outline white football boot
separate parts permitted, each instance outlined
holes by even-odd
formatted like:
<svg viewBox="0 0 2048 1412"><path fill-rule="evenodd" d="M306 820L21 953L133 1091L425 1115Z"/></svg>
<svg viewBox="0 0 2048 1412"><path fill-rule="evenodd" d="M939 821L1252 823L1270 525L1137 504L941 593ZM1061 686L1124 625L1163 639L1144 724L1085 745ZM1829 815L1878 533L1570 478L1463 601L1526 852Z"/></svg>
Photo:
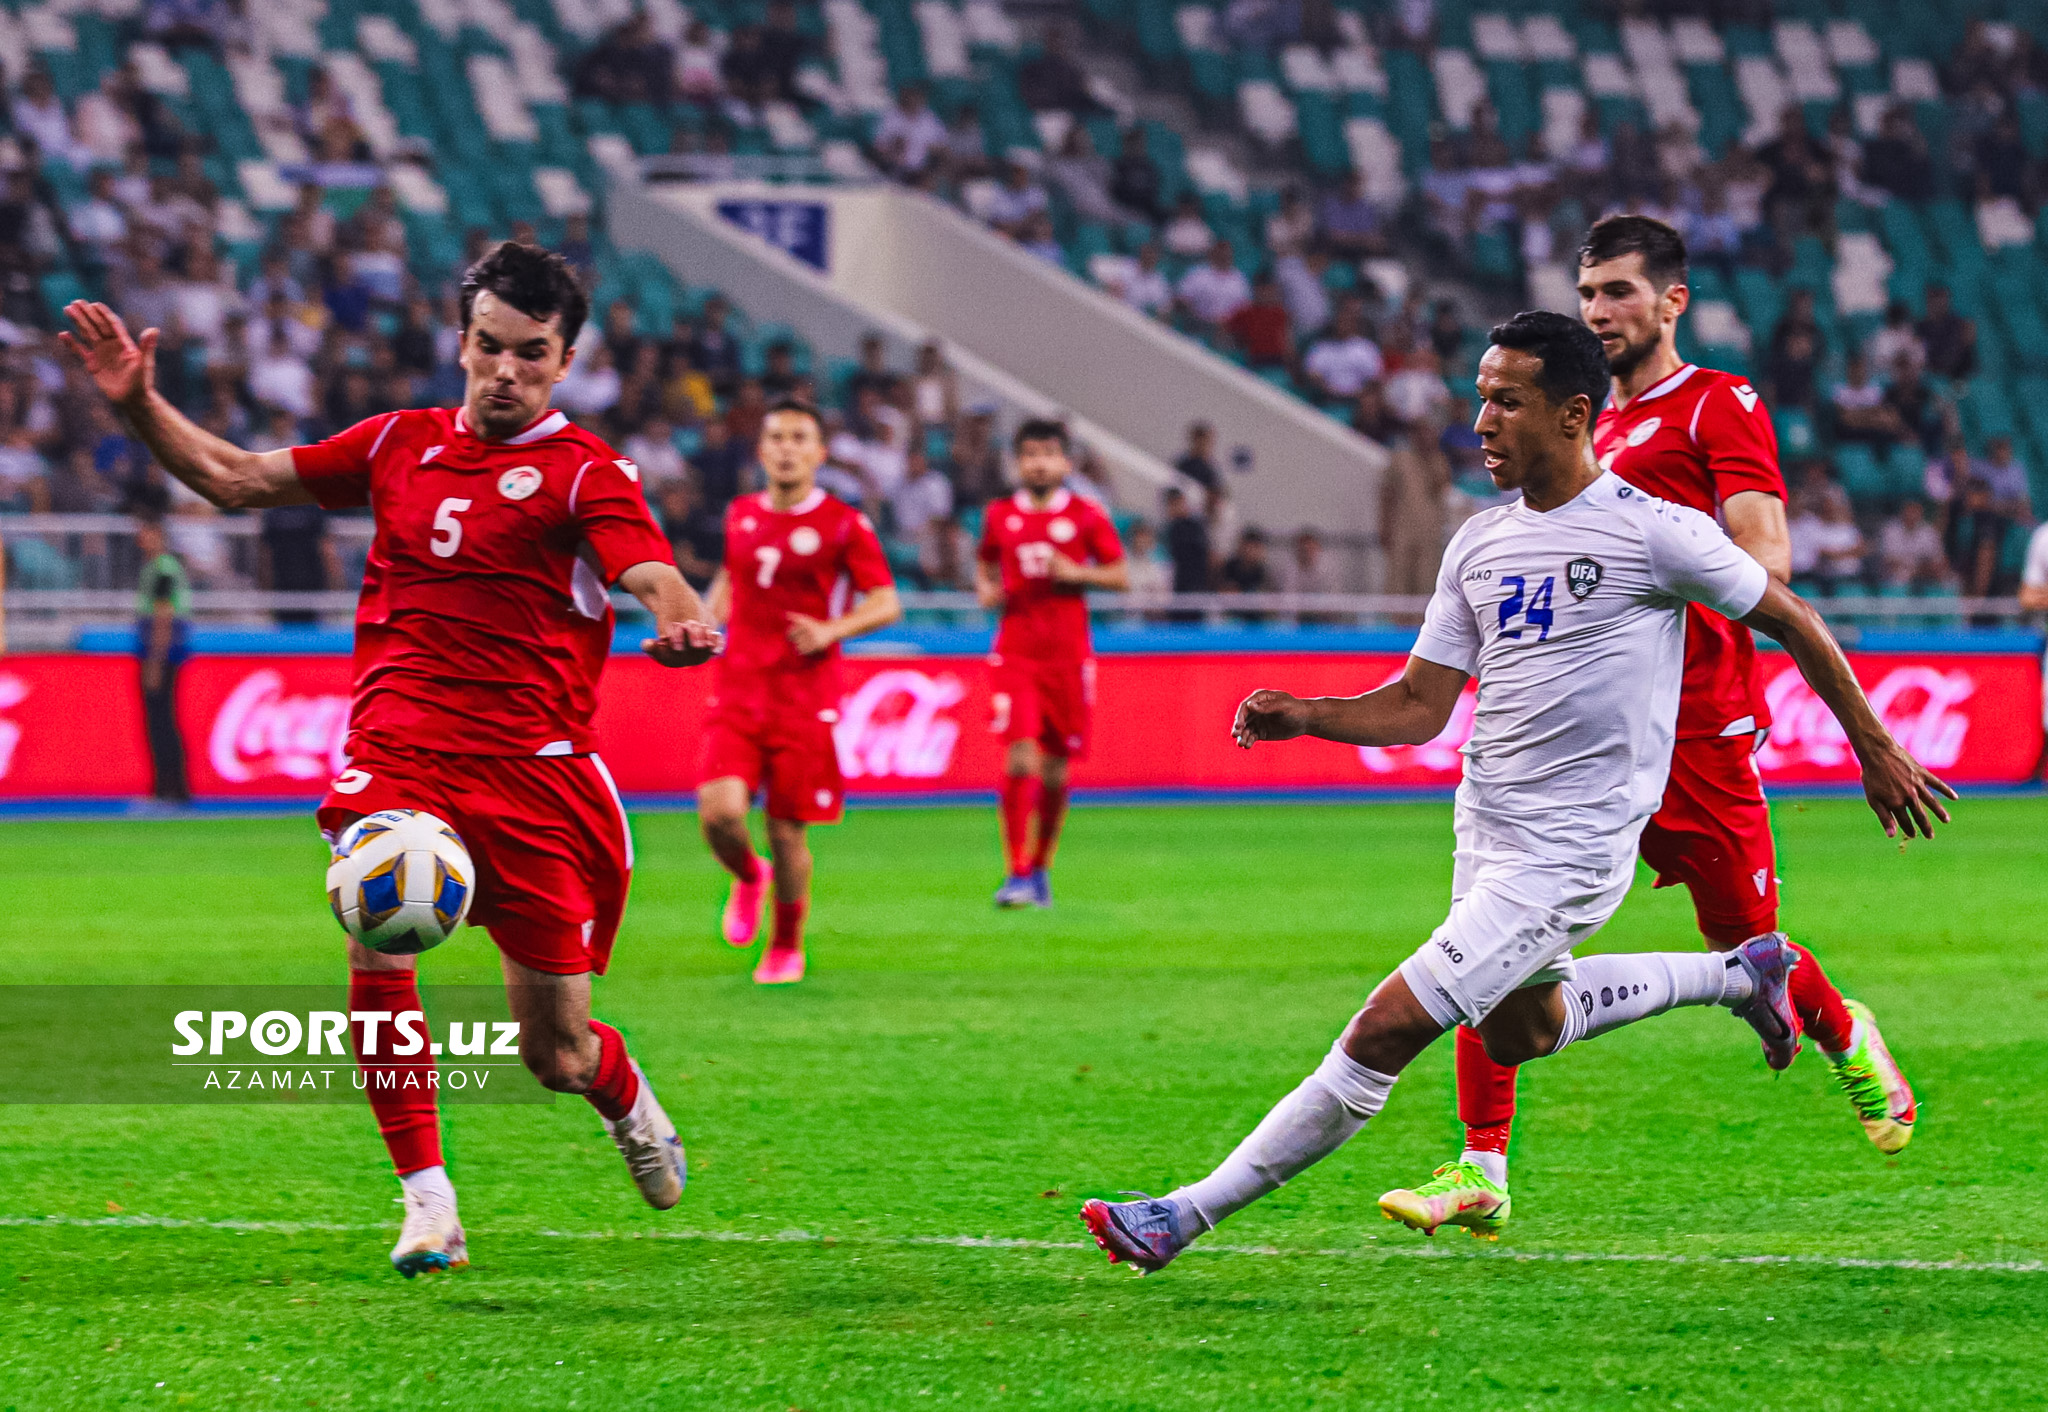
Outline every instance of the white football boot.
<svg viewBox="0 0 2048 1412"><path fill-rule="evenodd" d="M671 1208L681 1200L687 1179L687 1162L684 1148L674 1126L659 1103L637 1061L630 1061L639 1080L638 1095L628 1115L618 1120L603 1120L605 1127L624 1158L635 1183L646 1201L659 1211Z"/></svg>
<svg viewBox="0 0 2048 1412"><path fill-rule="evenodd" d="M398 1242L391 1251L391 1261L396 1270L405 1277L463 1267L468 1264L466 1237L457 1214L453 1190L418 1190L408 1186L403 1190L406 1214Z"/></svg>

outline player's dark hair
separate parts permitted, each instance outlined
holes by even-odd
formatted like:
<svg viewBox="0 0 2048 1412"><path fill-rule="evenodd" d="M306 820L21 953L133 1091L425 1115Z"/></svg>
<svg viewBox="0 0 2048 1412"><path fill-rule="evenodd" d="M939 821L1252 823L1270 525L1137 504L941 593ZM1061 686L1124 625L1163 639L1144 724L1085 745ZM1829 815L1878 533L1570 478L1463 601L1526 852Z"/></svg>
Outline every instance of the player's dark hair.
<svg viewBox="0 0 2048 1412"><path fill-rule="evenodd" d="M1640 255L1645 278L1659 291L1687 281L1688 253L1682 235L1665 221L1642 215L1620 214L1603 218L1592 225L1577 254L1580 267L1601 264L1628 254Z"/></svg>
<svg viewBox="0 0 2048 1412"><path fill-rule="evenodd" d="M778 413L793 413L807 417L814 422L821 440L827 436L827 430L823 414L813 404L794 396L785 396L772 401L764 412L764 425L766 416Z"/></svg>
<svg viewBox="0 0 2048 1412"><path fill-rule="evenodd" d="M589 314L589 299L566 260L559 254L507 240L488 251L465 272L458 291L461 328L468 329L476 296L485 290L520 312L540 322L559 315L559 326L565 347L573 345Z"/></svg>
<svg viewBox="0 0 2048 1412"><path fill-rule="evenodd" d="M1068 430L1062 422L1049 418L1030 418L1018 426L1013 437L1013 450L1021 450L1025 441L1057 441L1063 453L1070 453L1071 445Z"/></svg>
<svg viewBox="0 0 2048 1412"><path fill-rule="evenodd" d="M1600 337L1576 319L1548 310L1521 312L1490 330L1489 339L1494 346L1532 353L1542 361L1536 381L1552 404L1561 404L1580 394L1587 396L1597 411L1607 396L1610 375L1606 355Z"/></svg>

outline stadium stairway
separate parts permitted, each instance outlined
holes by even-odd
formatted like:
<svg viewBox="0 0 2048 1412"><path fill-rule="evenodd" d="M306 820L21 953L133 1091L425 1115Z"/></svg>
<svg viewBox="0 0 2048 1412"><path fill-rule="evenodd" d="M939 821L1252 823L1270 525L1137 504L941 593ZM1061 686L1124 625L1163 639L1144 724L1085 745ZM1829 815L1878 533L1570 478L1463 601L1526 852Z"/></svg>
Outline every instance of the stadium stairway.
<svg viewBox="0 0 2048 1412"><path fill-rule="evenodd" d="M1121 502L1152 505L1171 473L1161 457L1181 447L1190 420L1210 421L1227 453L1244 446L1230 487L1247 521L1272 526L1316 524L1339 533L1371 534L1376 529L1377 487L1386 452L1300 401L987 231L953 207L888 184L807 186L742 182L674 185L642 182L629 163L609 167L611 236L620 246L653 252L682 279L721 287L757 315L789 324L826 358L850 355L861 333L873 327L907 349L928 336L943 339L974 396L995 397L1018 415L1063 410L1106 461ZM752 232L777 232L780 243Z"/></svg>

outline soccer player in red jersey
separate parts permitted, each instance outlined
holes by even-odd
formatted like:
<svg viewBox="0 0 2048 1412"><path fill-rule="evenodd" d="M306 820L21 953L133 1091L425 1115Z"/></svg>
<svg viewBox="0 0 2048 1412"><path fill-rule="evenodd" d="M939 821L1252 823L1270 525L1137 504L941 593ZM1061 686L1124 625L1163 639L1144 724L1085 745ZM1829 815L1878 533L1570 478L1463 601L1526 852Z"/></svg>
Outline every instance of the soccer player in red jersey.
<svg viewBox="0 0 2048 1412"><path fill-rule="evenodd" d="M992 728L1006 743L1000 811L1009 871L994 900L1000 907L1051 906L1049 870L1066 810L1070 760L1086 756L1090 734L1095 680L1085 590L1127 588L1128 566L1113 523L1101 507L1067 489L1071 450L1065 426L1052 420L1027 420L1013 439L1020 491L987 507L976 567L977 594L985 607L1002 611L991 659Z"/></svg>
<svg viewBox="0 0 2048 1412"><path fill-rule="evenodd" d="M900 604L879 538L867 516L817 487L815 478L827 455L822 419L813 407L784 399L768 409L757 446L768 488L734 500L726 513L726 556L709 595L713 617L727 624L726 649L718 660L698 793L700 823L708 844L733 878L721 930L732 946L750 946L758 934L763 898L772 875L775 897L773 934L752 976L760 984L796 983L804 976L803 926L809 903L812 861L805 836L810 823L836 823L843 814L843 784L834 736L842 697L839 643L887 625L900 617ZM747 822L752 797L763 789L772 869L755 854Z"/></svg>
<svg viewBox="0 0 2048 1412"><path fill-rule="evenodd" d="M1689 304L1686 245L1671 226L1647 217L1618 214L1593 225L1579 253L1581 317L1601 337L1609 359L1612 394L1595 427L1594 448L1600 466L1658 498L1721 517L1733 541L1783 583L1790 578L1790 548L1775 434L1767 408L1746 378L1685 363L1675 348L1676 325ZM1778 884L1770 816L1753 758L1771 722L1750 630L1697 605L1687 607L1685 666L1672 767L1662 806L1641 835L1639 849L1661 887L1681 883L1691 891L1700 930L1711 950L1728 951L1778 928ZM1425 1231L1447 1222L1495 1235L1508 1214L1506 1152L1515 1106L1516 1068L1493 1062L1476 1032L1460 1026L1455 1049L1460 1118L1468 1130L1465 1153L1418 1189L1389 1191L1380 1204L1386 1214ZM1806 947L1790 944L1796 958L1789 993L1803 1030L1816 1039L1872 1142L1886 1155L1911 1141L1915 1096L1866 1006L1844 998ZM1619 1003L1620 997L1580 995L1585 1006Z"/></svg>
<svg viewBox="0 0 2048 1412"><path fill-rule="evenodd" d="M154 389L155 328L135 339L104 304L72 303L65 340L164 467L212 503L229 509L317 503L329 508L373 507L376 529L357 614L348 767L333 781L316 817L330 839L361 815L392 808L427 810L455 828L478 870L469 923L485 927L498 948L524 1063L548 1089L583 1094L601 1116L646 1201L663 1210L680 1200L687 1173L682 1144L617 1030L590 1017L591 975L605 972L626 899L633 853L629 825L592 733L597 683L614 634L608 587L621 585L653 613L657 631L641 647L663 666L688 667L710 659L719 639L647 508L634 464L548 406L569 364L588 301L561 257L508 241L474 264L461 283L463 406L382 413L318 444L254 454L205 432ZM376 1059L388 1020L421 1010L414 956L379 953L349 940L351 1034L376 1119L403 1185L406 1219L391 1261L405 1276L467 1264L466 1241L441 1153L433 1058Z"/></svg>

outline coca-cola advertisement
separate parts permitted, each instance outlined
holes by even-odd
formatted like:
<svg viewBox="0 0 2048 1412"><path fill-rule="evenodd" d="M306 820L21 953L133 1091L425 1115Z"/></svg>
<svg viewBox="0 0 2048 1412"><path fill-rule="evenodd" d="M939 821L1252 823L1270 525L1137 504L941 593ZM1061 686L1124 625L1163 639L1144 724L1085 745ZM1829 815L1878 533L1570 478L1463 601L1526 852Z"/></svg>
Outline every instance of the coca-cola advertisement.
<svg viewBox="0 0 2048 1412"><path fill-rule="evenodd" d="M1286 653L1117 654L1100 658L1092 751L1073 773L1080 789L1129 791L1313 791L1440 790L1456 784L1475 706L1469 687L1443 733L1423 746L1375 749L1306 741L1246 752L1226 733L1235 706L1249 690L1274 685L1305 695L1357 694L1395 678L1406 660L1396 653ZM314 798L345 765L350 662L338 656L201 656L184 666L179 701L194 794L201 798ZM1002 749L991 731L988 667L978 656L862 656L848 659L835 743L850 796L986 793L997 784ZM146 792L149 780L135 663L117 656L0 657L0 797L20 799L115 798ZM2041 665L2018 654L1857 653L1852 664L1880 714L1906 747L1934 770L1961 784L2015 783L2029 778L2042 749ZM707 671L668 671L637 657L619 656L606 668L598 726L604 756L622 792L643 797L687 795L698 782L698 732L710 683ZM1773 727L1758 764L1771 784L1853 783L1858 771L1840 727L1782 654L1763 657Z"/></svg>

